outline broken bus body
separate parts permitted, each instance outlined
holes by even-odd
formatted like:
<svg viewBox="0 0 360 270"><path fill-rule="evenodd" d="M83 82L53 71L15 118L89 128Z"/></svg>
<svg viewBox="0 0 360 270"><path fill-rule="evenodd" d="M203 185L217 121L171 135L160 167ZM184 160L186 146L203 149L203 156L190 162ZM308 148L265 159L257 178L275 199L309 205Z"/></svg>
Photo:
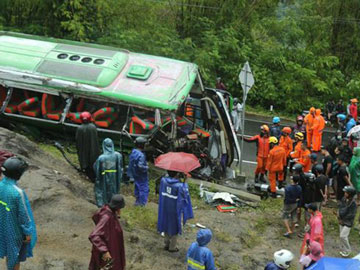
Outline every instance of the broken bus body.
<svg viewBox="0 0 360 270"><path fill-rule="evenodd" d="M135 53L121 49L99 45L6 32L0 32L0 115L2 119L16 123L20 122L48 129L67 130L75 130L80 123L80 112L89 111L92 115L93 121L102 135L114 138L117 142L124 137L133 139L137 136L148 136L152 157L170 151L181 151L193 153L200 159L202 166L196 173L202 178L211 177L219 178L233 176L239 161L240 151L238 141L230 118L228 106L232 97L222 91L204 88L197 66L194 64L167 58Z"/></svg>

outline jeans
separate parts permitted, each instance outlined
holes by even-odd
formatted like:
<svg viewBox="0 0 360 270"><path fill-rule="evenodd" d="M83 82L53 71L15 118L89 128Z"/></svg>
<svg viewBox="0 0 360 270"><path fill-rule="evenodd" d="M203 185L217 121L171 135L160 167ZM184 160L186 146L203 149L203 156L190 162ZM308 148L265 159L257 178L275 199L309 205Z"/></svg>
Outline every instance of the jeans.
<svg viewBox="0 0 360 270"><path fill-rule="evenodd" d="M340 235L341 247L341 251L348 254L351 253L351 247L348 238L351 228L351 227L344 226L340 225Z"/></svg>

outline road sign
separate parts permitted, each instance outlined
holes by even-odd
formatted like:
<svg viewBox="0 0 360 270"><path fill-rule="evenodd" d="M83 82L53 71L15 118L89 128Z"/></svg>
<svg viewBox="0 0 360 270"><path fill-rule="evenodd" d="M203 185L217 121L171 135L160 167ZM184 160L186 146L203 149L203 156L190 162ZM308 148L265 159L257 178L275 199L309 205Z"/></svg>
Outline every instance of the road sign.
<svg viewBox="0 0 360 270"><path fill-rule="evenodd" d="M254 79L250 66L248 62L246 62L241 71L239 75L239 79L242 87L244 91L244 97L246 100L246 97L250 89L251 89L255 82Z"/></svg>
<svg viewBox="0 0 360 270"><path fill-rule="evenodd" d="M255 82L254 79L249 63L247 61L239 74L239 78L241 85L243 89L243 93L242 114L242 120L241 118L242 123L241 127L242 135L241 146L240 167L240 171L242 174L243 154L244 137L245 123L245 106L248 92L251 89Z"/></svg>

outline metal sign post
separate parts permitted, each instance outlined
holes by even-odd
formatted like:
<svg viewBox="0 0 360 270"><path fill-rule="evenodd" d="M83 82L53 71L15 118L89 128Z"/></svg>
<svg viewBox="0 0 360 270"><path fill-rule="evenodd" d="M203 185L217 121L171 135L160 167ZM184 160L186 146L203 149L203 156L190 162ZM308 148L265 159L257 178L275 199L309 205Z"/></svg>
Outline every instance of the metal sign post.
<svg viewBox="0 0 360 270"><path fill-rule="evenodd" d="M239 75L239 78L241 85L243 89L243 94L242 115L242 129L241 133L242 137L241 144L241 148L240 167L240 171L242 174L243 156L244 135L245 133L245 106L248 92L254 84L255 83L253 75L250 66L248 62L246 62L241 71Z"/></svg>

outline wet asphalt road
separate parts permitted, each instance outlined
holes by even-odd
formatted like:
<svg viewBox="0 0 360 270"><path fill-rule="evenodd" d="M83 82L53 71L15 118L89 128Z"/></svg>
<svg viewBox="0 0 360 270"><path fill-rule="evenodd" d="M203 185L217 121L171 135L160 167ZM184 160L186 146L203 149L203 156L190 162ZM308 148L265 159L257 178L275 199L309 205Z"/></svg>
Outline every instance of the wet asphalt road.
<svg viewBox="0 0 360 270"><path fill-rule="evenodd" d="M252 176L256 165L256 143L250 143L244 142L243 159L244 160L243 167L243 171L247 177ZM272 126L270 120L259 117L253 116L247 116L245 120L245 135L252 136L260 133L260 125L265 124ZM323 133L323 140L322 144L326 146L334 135L335 129L331 128L326 128ZM283 123L281 126L288 126L292 127L296 123L287 121L289 122ZM241 140L239 137L239 142L241 146Z"/></svg>

